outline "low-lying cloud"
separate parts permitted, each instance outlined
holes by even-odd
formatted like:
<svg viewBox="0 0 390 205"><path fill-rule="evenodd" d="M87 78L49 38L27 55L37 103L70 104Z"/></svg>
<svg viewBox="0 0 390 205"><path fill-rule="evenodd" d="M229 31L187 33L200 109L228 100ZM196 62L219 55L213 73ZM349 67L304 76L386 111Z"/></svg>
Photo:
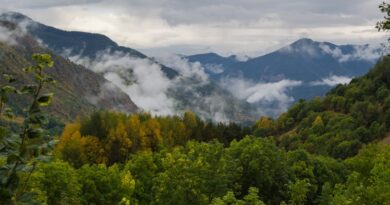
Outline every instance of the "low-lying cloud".
<svg viewBox="0 0 390 205"><path fill-rule="evenodd" d="M135 58L127 54L119 52L112 52L108 51L100 52L95 59L85 58L78 56L69 57L69 59L76 63L81 64L95 72L103 74L103 76L117 86L123 91L130 96L134 103L144 110L157 115L170 115L175 113L175 104L173 100L167 96L167 90L173 86L171 81L162 73L160 65L148 59Z"/></svg>
<svg viewBox="0 0 390 205"><path fill-rule="evenodd" d="M315 81L310 83L310 85L315 86L323 85L330 86L335 86L339 84L348 84L352 79L351 77L343 76L338 76L335 75L324 78L319 81Z"/></svg>
<svg viewBox="0 0 390 205"><path fill-rule="evenodd" d="M8 45L13 46L18 45L18 40L28 34L30 29L35 27L36 26L37 26L36 22L32 21L31 19L25 18L15 18L14 16L15 14L4 10L0 10L0 42L6 43ZM47 47L46 46L42 41L42 40L36 37L33 38L38 42L38 44L43 47ZM8 24L11 23L15 25Z"/></svg>
<svg viewBox="0 0 390 205"><path fill-rule="evenodd" d="M344 53L339 47L332 48L328 45L324 44L321 44L320 47L324 53L331 55L333 58L337 59L341 63L353 60L359 60L374 61L378 60L381 56L382 54L381 50L377 47L368 45L354 46L352 52L348 53Z"/></svg>
<svg viewBox="0 0 390 205"><path fill-rule="evenodd" d="M225 79L221 81L221 85L228 90L234 95L238 98L247 101L248 103L255 104L259 105L259 112L263 114L276 115L286 110L289 105L294 101L294 98L288 95L287 91L292 88L300 85L303 83L299 81L285 79L277 82L261 83L257 83L251 82L245 79L233 78L231 79ZM274 104L271 107L270 104Z"/></svg>

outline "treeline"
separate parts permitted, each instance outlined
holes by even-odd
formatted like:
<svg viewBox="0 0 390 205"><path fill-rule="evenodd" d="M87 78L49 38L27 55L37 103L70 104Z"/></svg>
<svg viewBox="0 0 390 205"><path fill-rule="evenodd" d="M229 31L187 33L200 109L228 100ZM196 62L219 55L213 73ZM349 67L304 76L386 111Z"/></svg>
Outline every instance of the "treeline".
<svg viewBox="0 0 390 205"><path fill-rule="evenodd" d="M59 139L59 143L55 151L61 158L69 162L75 167L79 167L84 164L89 163L104 163L108 165L116 163L124 163L129 159L130 155L142 151L150 151L155 152L164 149L171 149L176 146L181 145L185 145L189 140L206 141L216 140L228 144L235 139L240 139L244 136L251 133L251 129L234 123L229 124L206 122L202 120L192 112L186 112L182 117L176 116L152 117L149 113L128 115L114 112L101 111L93 114L89 117L67 125Z"/></svg>
<svg viewBox="0 0 390 205"><path fill-rule="evenodd" d="M246 137L239 141L234 140L228 147L215 141L211 142L189 142L182 146L178 146L170 150L164 149L156 152L142 151L132 154L125 163L108 166L101 164L86 164L78 168L60 160L40 164L32 175L28 188L36 193L35 199L41 203L56 204L150 204L194 205L211 204L217 205L232 204L348 204L387 204L390 200L390 146L371 145L361 150L358 155L343 161L324 156L313 155L302 149L287 151L277 146L272 139L250 137Z"/></svg>

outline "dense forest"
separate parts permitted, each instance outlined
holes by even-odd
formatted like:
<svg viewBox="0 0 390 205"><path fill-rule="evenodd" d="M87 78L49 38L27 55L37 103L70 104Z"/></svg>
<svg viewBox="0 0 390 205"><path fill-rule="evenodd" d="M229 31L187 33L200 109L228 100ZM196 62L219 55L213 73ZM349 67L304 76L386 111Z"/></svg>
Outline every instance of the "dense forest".
<svg viewBox="0 0 390 205"><path fill-rule="evenodd" d="M390 149L389 145L390 117L390 57L385 56L365 76L353 79L349 85L338 85L323 98L317 97L309 101L301 100L277 118L262 117L252 126L246 127L233 123L227 124L205 121L189 111L180 116L154 116L148 113L138 113L128 114L102 110L67 123L58 136L53 136L59 126L51 125L45 110L55 96L46 89L56 82L44 72L55 64L49 54L34 54L32 66L23 69L32 77L32 84L16 84L18 77L4 74L1 81L0 122L14 122L12 129L5 123L0 126L0 204L124 204L211 205L312 204L390 204ZM24 116L15 115L7 102L14 96L25 100ZM390 30L389 20L377 23L380 30ZM380 9L389 15L390 5L382 4Z"/></svg>

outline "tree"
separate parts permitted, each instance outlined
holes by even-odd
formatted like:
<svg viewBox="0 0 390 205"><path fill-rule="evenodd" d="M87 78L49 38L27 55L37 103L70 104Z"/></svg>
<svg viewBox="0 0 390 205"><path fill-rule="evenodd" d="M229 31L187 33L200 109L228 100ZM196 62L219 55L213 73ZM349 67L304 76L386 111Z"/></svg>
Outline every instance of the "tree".
<svg viewBox="0 0 390 205"><path fill-rule="evenodd" d="M37 194L36 198L43 204L59 205L66 204L80 204L80 185L78 181L77 173L75 169L67 163L60 161L56 161L48 163L40 163L37 168L37 171L32 174L31 181L31 185L29 185L29 190L36 190Z"/></svg>
<svg viewBox="0 0 390 205"><path fill-rule="evenodd" d="M132 142L129 137L124 124L125 123L119 122L115 128L111 129L111 131L109 132L107 141L105 145L109 161L109 164L112 164L120 162L125 162L128 158L128 156L132 146Z"/></svg>
<svg viewBox="0 0 390 205"><path fill-rule="evenodd" d="M0 167L0 201L2 204L17 203L17 201L26 202L31 202L31 193L26 191L27 184L33 171L35 170L37 161L48 161L48 151L53 145L55 141L49 141L42 127L47 121L46 117L40 107L48 106L51 102L53 93L41 93L46 85L56 83L53 79L43 71L48 68L51 68L54 64L49 54L35 54L31 57L34 61L33 65L22 70L31 75L34 80L32 84L23 85L20 89L18 89L9 85L1 86L0 111L0 117L3 117L2 111L8 101L8 94L10 92L21 95L27 95L26 99L30 99L24 114L24 120L20 128L20 133L5 132L3 127L0 132L0 155L6 156L6 163ZM6 80L11 83L17 80L11 76L5 75ZM9 107L5 109L5 113L8 117L12 116L12 111ZM27 177L21 181L20 174L27 173Z"/></svg>
<svg viewBox="0 0 390 205"><path fill-rule="evenodd" d="M384 20L378 22L376 26L376 28L380 31L389 31L390 29L390 5L387 3L383 2L379 7L380 11L385 14L384 19Z"/></svg>
<svg viewBox="0 0 390 205"><path fill-rule="evenodd" d="M240 173L234 160L230 160L229 156L224 155L224 149L222 144L216 142L208 143L189 142L185 147L180 147L176 148L170 153L166 153L162 160L162 169L165 170L157 175L155 186L156 194L154 204L190 205L192 204L203 205L210 204L213 198L220 196L226 193Z"/></svg>
<svg viewBox="0 0 390 205"><path fill-rule="evenodd" d="M260 191L260 195L265 203L278 204L282 201L287 198L286 184L288 184L289 175L291 170L287 164L287 159L286 154L283 150L276 146L272 140L252 137L246 137L239 142L233 141L227 150L227 154L233 159L238 159L238 167L241 167L242 173L238 181L241 186L241 196L244 196L249 187L257 187Z"/></svg>
<svg viewBox="0 0 390 205"><path fill-rule="evenodd" d="M258 195L259 190L258 189L254 187L250 187L248 191L248 195L244 196L243 200L237 199L232 191L227 192L225 196L216 198L212 201L211 205L264 205L266 204L262 201L260 199Z"/></svg>
<svg viewBox="0 0 390 205"><path fill-rule="evenodd" d="M156 165L153 153L149 152L139 152L139 153L132 155L132 157L126 164L123 171L128 171L133 174L135 182L134 198L136 199L140 205L146 205L151 204L154 198L154 189L153 187L154 183L154 179L157 175L159 167Z"/></svg>
<svg viewBox="0 0 390 205"><path fill-rule="evenodd" d="M118 166L116 165L109 167L103 164L98 165L85 165L79 169L78 168L79 181L81 188L82 204L94 204L98 205L113 204L117 204L122 201L123 198L132 201L132 195L134 190L135 182L130 172L126 171L122 172L120 171Z"/></svg>

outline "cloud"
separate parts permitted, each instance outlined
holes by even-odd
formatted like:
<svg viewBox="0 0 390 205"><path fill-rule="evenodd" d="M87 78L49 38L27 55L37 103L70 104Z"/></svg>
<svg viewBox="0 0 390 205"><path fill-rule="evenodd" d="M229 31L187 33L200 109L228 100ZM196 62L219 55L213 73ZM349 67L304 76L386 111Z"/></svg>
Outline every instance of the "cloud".
<svg viewBox="0 0 390 205"><path fill-rule="evenodd" d="M14 30L11 30L6 27L0 26L0 42L7 43L5 44L12 45L17 45L17 37L21 37L20 36L17 31L16 33Z"/></svg>
<svg viewBox="0 0 390 205"><path fill-rule="evenodd" d="M243 62L245 62L249 60L251 58L247 55L243 54L236 54L232 57L234 57L236 61Z"/></svg>
<svg viewBox="0 0 390 205"><path fill-rule="evenodd" d="M204 66L206 69L207 70L210 72L214 73L215 74L219 74L223 72L224 70L223 66L219 64L205 64Z"/></svg>
<svg viewBox="0 0 390 205"><path fill-rule="evenodd" d="M0 0L3 6L8 9L22 12L44 23L67 30L78 30L102 33L107 35L123 45L140 49L154 55L165 53L177 53L188 54L211 51L224 54L233 53L243 53L251 55L261 54L304 36L308 36L315 39L330 41L337 43L366 43L376 41L384 41L383 34L376 32L374 26L377 21L383 18L377 7L382 2L378 0L363 0L347 1L331 0L327 1L313 0L290 1L286 0L276 1L266 0L262 1L254 0L222 0L208 1L204 0L196 1L170 0L157 1L147 0L105 0L58 1L40 0L36 1L28 0L22 1Z"/></svg>
<svg viewBox="0 0 390 205"><path fill-rule="evenodd" d="M167 91L174 85L161 71L161 66L148 59L135 58L120 52L112 52L107 50L99 53L95 59L91 59L78 56L70 56L69 59L76 63L81 64L94 71L95 72L100 73L108 80L114 84L127 94L134 102L137 105L144 110L157 115L171 115L175 113L175 104L174 100L167 96ZM65 50L65 54L70 53L69 50Z"/></svg>
<svg viewBox="0 0 390 205"><path fill-rule="evenodd" d="M204 67L198 62L193 62L195 63L188 62L188 60L177 55L162 55L157 58L157 61L165 65L174 69L180 73L183 77L192 78L196 79L200 82L204 82L208 81L208 77L204 70Z"/></svg>
<svg viewBox="0 0 390 205"><path fill-rule="evenodd" d="M259 108L260 113L275 116L286 110L290 103L291 103L295 100L287 94L287 91L292 88L301 85L302 83L301 81L297 81L285 79L277 82L263 83L254 83L249 81L245 79L233 78L228 79L224 79L221 81L221 85L226 88L235 96L240 99L246 100L247 102L252 104L256 104Z"/></svg>
<svg viewBox="0 0 390 205"><path fill-rule="evenodd" d="M353 60L359 60L374 61L378 60L381 56L382 54L381 49L377 46L368 45L360 46L353 46L353 51L348 53L349 54L343 53L343 52L340 48L336 47L332 49L328 44L322 43L320 46L323 52L330 55L341 63Z"/></svg>
<svg viewBox="0 0 390 205"><path fill-rule="evenodd" d="M76 63L81 64L94 71L101 74L108 80L114 84L123 91L142 109L155 115L181 115L184 111L191 110L195 112L204 119L211 119L218 122L227 122L232 121L232 116L227 110L232 102L227 100L226 96L217 90L209 90L210 82L201 64L188 62L187 60L175 55L167 55L157 59L181 73L176 79L168 79L162 71L160 65L149 59L145 59L135 58L120 52L112 52L107 50L98 53L96 59L78 56L68 56L69 59ZM69 55L74 52L70 49L65 49L63 55ZM98 98L105 97L100 95L90 98L91 101L98 101Z"/></svg>
<svg viewBox="0 0 390 205"><path fill-rule="evenodd" d="M0 41L9 45L17 45L18 43L18 38L20 38L27 34L27 26L31 23L27 21L22 21L20 22L14 22L16 27L12 26L14 25L9 25L1 23L0 26ZM0 21L3 20L7 20L9 19L8 15L5 14L0 11Z"/></svg>
<svg viewBox="0 0 390 205"><path fill-rule="evenodd" d="M311 57L315 57L319 56L319 54L316 47L308 43L304 43L298 46L294 46L290 45L286 46L279 50L280 52L292 54L297 53L295 54L306 55Z"/></svg>
<svg viewBox="0 0 390 205"><path fill-rule="evenodd" d="M1 23L0 26L0 42L3 42L8 44L9 45L16 45L18 44L18 40L28 34L29 34L29 30L37 25L35 22L30 19L19 19L15 20L12 15L14 14L4 10L0 10L0 21L8 22L6 23ZM43 42L41 39L35 37L35 39L39 45L43 47L47 47ZM8 25L9 22L13 23L15 25Z"/></svg>
<svg viewBox="0 0 390 205"><path fill-rule="evenodd" d="M314 86L323 85L332 86L332 87L337 85L340 84L348 84L352 79L351 77L343 76L338 76L334 75L326 78L321 79L323 80L311 82L310 85Z"/></svg>

